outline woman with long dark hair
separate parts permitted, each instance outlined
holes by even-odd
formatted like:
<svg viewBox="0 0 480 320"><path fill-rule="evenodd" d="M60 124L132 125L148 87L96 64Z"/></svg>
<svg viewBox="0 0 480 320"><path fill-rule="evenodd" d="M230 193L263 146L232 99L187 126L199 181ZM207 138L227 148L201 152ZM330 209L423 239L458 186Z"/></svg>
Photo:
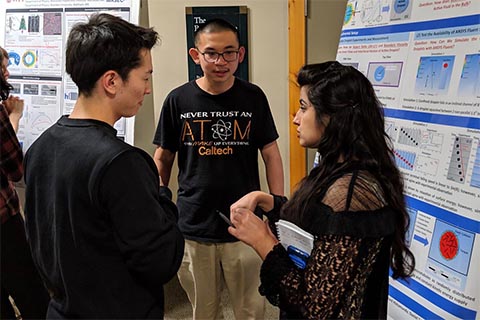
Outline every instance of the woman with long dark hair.
<svg viewBox="0 0 480 320"><path fill-rule="evenodd" d="M320 155L319 164L301 182L290 200L258 191L248 194L231 206L231 219L234 226L229 228L230 233L254 248L263 260L260 292L281 309L281 318L296 319L330 319L387 318L389 266L394 279L408 277L414 269L414 257L405 243L405 235L409 222L403 195L403 180L394 160L393 150L384 128L383 110L368 79L356 69L334 61L303 66L296 79L300 87L300 108L294 119L300 144L308 148L316 148ZM287 252L274 235L275 223L280 219L288 220L314 235L314 247L303 270L295 266ZM267 212L268 222L264 223L251 212L258 206Z"/></svg>

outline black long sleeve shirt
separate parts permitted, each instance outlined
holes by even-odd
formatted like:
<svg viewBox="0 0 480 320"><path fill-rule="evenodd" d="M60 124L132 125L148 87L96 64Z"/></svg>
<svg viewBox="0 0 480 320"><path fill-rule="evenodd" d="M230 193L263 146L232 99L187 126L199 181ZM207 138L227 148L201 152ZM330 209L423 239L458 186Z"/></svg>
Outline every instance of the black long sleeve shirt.
<svg viewBox="0 0 480 320"><path fill-rule="evenodd" d="M119 140L113 127L100 121L63 118L46 131L28 150L25 160L26 204L25 208L27 232L34 260L46 285L53 295L47 317L58 318L163 318L163 284L167 282L176 274L183 256L184 240L176 224L177 214L176 207L165 194L166 189L160 189L158 176L154 162L148 154Z"/></svg>

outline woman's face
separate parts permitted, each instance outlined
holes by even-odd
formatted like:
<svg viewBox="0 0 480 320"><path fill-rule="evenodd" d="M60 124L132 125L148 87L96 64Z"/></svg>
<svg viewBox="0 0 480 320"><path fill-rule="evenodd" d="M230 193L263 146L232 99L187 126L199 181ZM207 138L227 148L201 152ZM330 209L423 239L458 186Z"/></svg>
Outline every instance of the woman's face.
<svg viewBox="0 0 480 320"><path fill-rule="evenodd" d="M309 148L316 148L319 144L329 121L329 116L322 116L322 121L320 122L317 120L315 108L313 107L308 98L308 94L309 86L304 86L300 88L300 107L293 120L293 123L298 126L297 131L297 135L301 146Z"/></svg>

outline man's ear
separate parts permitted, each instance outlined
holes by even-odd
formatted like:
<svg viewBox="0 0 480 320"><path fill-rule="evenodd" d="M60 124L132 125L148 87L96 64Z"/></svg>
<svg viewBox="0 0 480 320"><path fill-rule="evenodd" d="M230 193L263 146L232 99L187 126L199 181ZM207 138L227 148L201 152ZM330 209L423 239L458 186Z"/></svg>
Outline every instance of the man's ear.
<svg viewBox="0 0 480 320"><path fill-rule="evenodd" d="M189 54L192 59L196 64L200 64L200 54L196 48L190 48L189 50Z"/></svg>
<svg viewBox="0 0 480 320"><path fill-rule="evenodd" d="M111 94L115 94L117 90L119 84L119 80L120 78L117 72L116 72L112 70L107 70L101 77L101 84L105 91Z"/></svg>
<svg viewBox="0 0 480 320"><path fill-rule="evenodd" d="M239 63L243 62L245 55L246 52L245 47L241 46L239 49L239 55L238 59Z"/></svg>

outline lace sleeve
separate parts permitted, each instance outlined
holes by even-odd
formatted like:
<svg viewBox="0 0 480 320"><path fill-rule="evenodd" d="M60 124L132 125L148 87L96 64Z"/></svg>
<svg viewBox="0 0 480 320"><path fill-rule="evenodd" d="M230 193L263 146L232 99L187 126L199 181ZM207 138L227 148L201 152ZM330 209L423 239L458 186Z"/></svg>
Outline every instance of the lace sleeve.
<svg viewBox="0 0 480 320"><path fill-rule="evenodd" d="M332 208L333 212L372 210L378 209L386 205L382 190L377 180L369 173L365 171L360 171L358 175L346 174L334 182L328 189L322 201L325 204Z"/></svg>
<svg viewBox="0 0 480 320"><path fill-rule="evenodd" d="M271 303L290 313L309 319L328 319L336 316L338 306L346 291L351 290L352 280L357 270L357 262L367 256L376 255L382 239L366 240L344 236L327 235L322 237L315 243L315 247L304 271L296 268L289 258L285 250L281 245L277 245L267 256L262 267L260 293L266 296Z"/></svg>

